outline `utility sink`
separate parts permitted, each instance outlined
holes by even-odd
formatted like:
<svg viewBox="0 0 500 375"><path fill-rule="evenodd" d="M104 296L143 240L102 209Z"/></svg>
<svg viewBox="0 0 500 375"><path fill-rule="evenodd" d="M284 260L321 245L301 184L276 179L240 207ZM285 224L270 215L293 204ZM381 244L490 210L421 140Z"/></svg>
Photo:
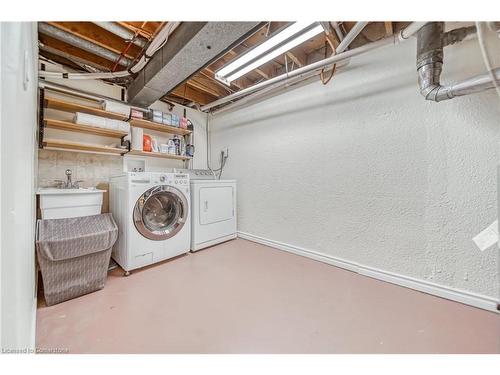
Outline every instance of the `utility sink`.
<svg viewBox="0 0 500 375"><path fill-rule="evenodd" d="M75 217L87 216L100 214L102 205L104 190L93 188L76 188L71 189L67 188L39 188L36 194L40 196L40 207L42 215L42 219L57 219Z"/></svg>

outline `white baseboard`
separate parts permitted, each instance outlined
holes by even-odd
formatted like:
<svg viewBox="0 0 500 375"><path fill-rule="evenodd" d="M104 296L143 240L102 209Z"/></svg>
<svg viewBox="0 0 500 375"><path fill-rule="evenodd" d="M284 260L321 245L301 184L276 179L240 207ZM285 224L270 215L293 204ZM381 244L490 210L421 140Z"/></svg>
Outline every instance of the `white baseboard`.
<svg viewBox="0 0 500 375"><path fill-rule="evenodd" d="M491 297L482 295L437 284L423 280L367 266L335 257L327 254L268 239L252 234L238 231L238 237L285 251L329 264L369 277L426 293L486 310L490 311L497 312L498 301Z"/></svg>

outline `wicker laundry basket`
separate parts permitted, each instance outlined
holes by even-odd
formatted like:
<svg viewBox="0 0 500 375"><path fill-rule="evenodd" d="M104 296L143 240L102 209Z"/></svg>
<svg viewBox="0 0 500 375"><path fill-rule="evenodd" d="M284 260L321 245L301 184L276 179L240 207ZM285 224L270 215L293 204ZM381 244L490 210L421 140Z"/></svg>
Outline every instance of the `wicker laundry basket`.
<svg viewBox="0 0 500 375"><path fill-rule="evenodd" d="M118 230L111 213L96 215L72 218L39 220L37 234L37 254L42 276L45 297L47 305L52 305L104 288L112 247L118 237Z"/></svg>

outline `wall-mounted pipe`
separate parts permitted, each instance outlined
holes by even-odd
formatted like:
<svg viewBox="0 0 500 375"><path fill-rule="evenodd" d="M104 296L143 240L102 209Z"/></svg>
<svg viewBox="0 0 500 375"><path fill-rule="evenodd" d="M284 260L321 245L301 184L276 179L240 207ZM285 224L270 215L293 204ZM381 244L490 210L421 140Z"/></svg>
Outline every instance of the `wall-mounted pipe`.
<svg viewBox="0 0 500 375"><path fill-rule="evenodd" d="M495 87L491 74L495 76L497 81L500 81L500 68L494 68L491 72L473 77L457 83L448 85L443 87L438 96L436 101L439 101L453 98L458 96L462 96L481 92Z"/></svg>
<svg viewBox="0 0 500 375"><path fill-rule="evenodd" d="M489 73L470 78L458 83L447 85L441 85L440 78L443 62L443 48L448 45L460 42L468 36L476 31L475 27L467 27L456 29L446 33L444 31L444 22L430 22L420 29L418 33L417 46L417 69L420 91L426 100L436 101L436 102L474 93L494 88L493 76ZM500 68L492 71L496 78L500 71Z"/></svg>
<svg viewBox="0 0 500 375"><path fill-rule="evenodd" d="M134 39L135 34L129 30L125 28L114 22L92 22L96 25L116 35L125 40L130 41L132 40L132 43L142 48L146 45L146 41L140 37L135 37Z"/></svg>
<svg viewBox="0 0 500 375"><path fill-rule="evenodd" d="M221 105L262 89L275 83L283 81L296 76L302 76L311 71L316 71L336 63L343 61L352 57L360 55L379 48L404 42L408 38L401 38L400 36L392 35L392 36L378 40L378 41L366 44L360 47L340 53L319 61L267 80L239 91L201 107L201 111L206 111L217 106ZM409 32L408 37L412 35Z"/></svg>
<svg viewBox="0 0 500 375"><path fill-rule="evenodd" d="M97 45L51 25L43 22L39 22L38 25L38 31L42 34L47 35L64 42L72 45L86 51L111 61L116 61L120 55L118 54L98 45ZM119 64L124 66L128 66L131 61L130 59L123 57L122 58Z"/></svg>

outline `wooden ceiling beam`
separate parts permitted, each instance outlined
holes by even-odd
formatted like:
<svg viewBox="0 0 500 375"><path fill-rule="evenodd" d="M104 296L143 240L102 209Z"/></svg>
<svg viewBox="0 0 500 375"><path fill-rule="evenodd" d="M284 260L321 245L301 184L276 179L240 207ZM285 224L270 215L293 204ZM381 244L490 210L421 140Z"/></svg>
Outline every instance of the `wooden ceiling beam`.
<svg viewBox="0 0 500 375"><path fill-rule="evenodd" d="M324 22L320 22L323 27L325 35L326 40L332 50L334 52L340 43L336 34L331 26L330 22L326 21Z"/></svg>
<svg viewBox="0 0 500 375"><path fill-rule="evenodd" d="M207 104L216 100L217 98L216 96L201 92L186 83L177 87L168 94L170 94L178 96L190 101L203 105Z"/></svg>
<svg viewBox="0 0 500 375"><path fill-rule="evenodd" d="M51 37L43 34L39 34L39 39L41 43L55 49L63 52L70 55L75 56L81 59L89 61L106 68L110 70L114 67L114 62L111 61L78 48L72 45Z"/></svg>
<svg viewBox="0 0 500 375"><path fill-rule="evenodd" d="M210 76L206 70L202 70L197 74L200 76L204 78L208 81L212 83L213 85L217 86L228 93L233 93L234 91L232 88L219 81L218 80L213 78L213 76Z"/></svg>
<svg viewBox="0 0 500 375"><path fill-rule="evenodd" d="M295 51L289 51L286 53L287 57L291 59L298 67L302 67L306 65L307 63L307 55L300 50L296 49Z"/></svg>
<svg viewBox="0 0 500 375"><path fill-rule="evenodd" d="M49 24L71 34L109 50L120 55L125 50L128 44L125 40L105 30L90 22L46 22ZM131 45L125 55L128 58L133 59L139 55L141 51L141 49L135 45Z"/></svg>
<svg viewBox="0 0 500 375"><path fill-rule="evenodd" d="M126 21L125 23L134 28L146 31L147 32L152 34L152 35L156 33L157 29L165 22L161 21L147 21L144 25L144 21L131 21L133 22Z"/></svg>
<svg viewBox="0 0 500 375"><path fill-rule="evenodd" d="M118 21L117 23L124 27L133 32L138 32L138 34L144 37L149 40L151 40L156 32L158 28L161 24L161 22L148 22L145 26L141 28L143 22L138 21L136 22L126 22Z"/></svg>
<svg viewBox="0 0 500 375"><path fill-rule="evenodd" d="M187 81L188 85L205 92L218 98L222 97L228 94L227 91L215 85L203 76L198 74L193 77Z"/></svg>
<svg viewBox="0 0 500 375"><path fill-rule="evenodd" d="M390 36L393 35L394 32L393 27L393 23L389 21L385 21L387 22L384 22L386 32L386 36Z"/></svg>

